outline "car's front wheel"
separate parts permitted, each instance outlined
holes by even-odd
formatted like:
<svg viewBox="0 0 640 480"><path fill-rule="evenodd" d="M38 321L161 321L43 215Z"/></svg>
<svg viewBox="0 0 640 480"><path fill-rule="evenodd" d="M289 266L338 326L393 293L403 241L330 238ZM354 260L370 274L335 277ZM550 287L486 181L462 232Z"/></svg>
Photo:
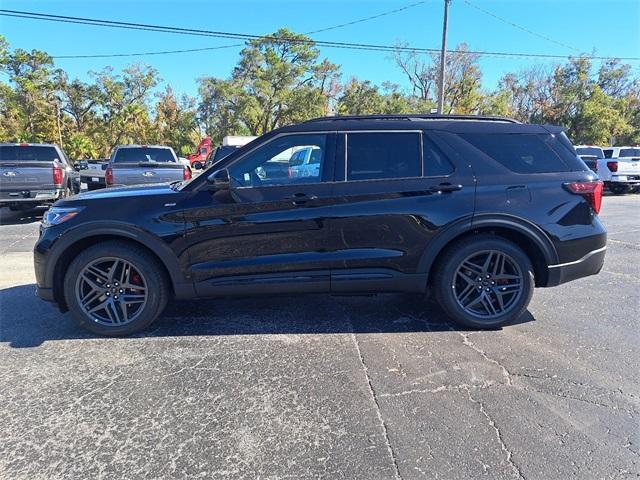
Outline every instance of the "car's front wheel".
<svg viewBox="0 0 640 480"><path fill-rule="evenodd" d="M496 328L517 320L525 311L531 299L534 287L534 272L530 259L518 246L508 240L490 235L479 235L462 240L455 244L446 251L435 272L435 291L438 301L447 315L460 324L474 328Z"/></svg>
<svg viewBox="0 0 640 480"><path fill-rule="evenodd" d="M96 334L113 336L126 335L145 329L158 317L166 305L169 293L168 283L165 274L155 258L142 248L124 242L110 241L94 245L81 252L72 262L65 276L64 285L64 295L69 310L81 326Z"/></svg>

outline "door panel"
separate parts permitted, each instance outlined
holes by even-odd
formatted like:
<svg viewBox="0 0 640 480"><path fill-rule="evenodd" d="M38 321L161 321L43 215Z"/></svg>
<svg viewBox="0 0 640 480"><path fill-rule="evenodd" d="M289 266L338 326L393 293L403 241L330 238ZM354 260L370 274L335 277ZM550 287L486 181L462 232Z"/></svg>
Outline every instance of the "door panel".
<svg viewBox="0 0 640 480"><path fill-rule="evenodd" d="M416 269L429 242L446 225L456 220L472 214L474 198L474 182L469 165L458 165L451 161L449 172L440 176L337 182L333 191L336 201L330 225L330 243L332 251L341 253L341 259L332 263L332 291L351 291L356 284L358 289L379 290L395 289L402 290L412 290L411 284L425 281L424 273ZM420 138L424 149L430 156L425 155L424 172L437 171L443 174L442 157L435 159L434 155L444 155L429 140ZM344 167L345 147L349 142L348 138L339 140L336 171L344 171L349 178L349 168ZM373 166L367 169L361 168L361 172L369 171L379 177L387 175L382 169ZM394 162L406 165L412 159L394 158ZM407 166L404 171L415 172L417 168Z"/></svg>
<svg viewBox="0 0 640 480"><path fill-rule="evenodd" d="M271 166L263 167L258 163L248 176L230 166L229 171L256 186L236 186L225 192L199 192L193 203L199 207L185 209L187 247L192 277L199 295L208 296L241 293L268 293L299 290L328 291L330 278L327 223L333 201L331 196L332 184L328 182L308 183L282 177L281 172L269 177L276 170ZM322 167L329 167L335 157L335 142L332 135L328 135Z"/></svg>

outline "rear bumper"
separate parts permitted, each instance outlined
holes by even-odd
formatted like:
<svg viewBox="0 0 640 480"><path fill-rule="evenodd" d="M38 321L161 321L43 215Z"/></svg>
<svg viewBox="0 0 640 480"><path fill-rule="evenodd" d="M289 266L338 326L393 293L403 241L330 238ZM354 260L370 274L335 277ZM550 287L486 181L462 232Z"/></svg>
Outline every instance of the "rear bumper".
<svg viewBox="0 0 640 480"><path fill-rule="evenodd" d="M548 266L548 282L546 286L555 286L580 278L592 275L598 274L603 267L607 246L602 247L591 251L579 259L574 261Z"/></svg>
<svg viewBox="0 0 640 480"><path fill-rule="evenodd" d="M30 190L8 191L0 192L0 205L13 205L29 203L34 204L53 202L62 197L63 191L62 189L54 189L50 190Z"/></svg>
<svg viewBox="0 0 640 480"><path fill-rule="evenodd" d="M628 175L619 174L621 175L613 175L610 180L604 183L619 183L631 185L635 185L640 184L640 175L636 174Z"/></svg>

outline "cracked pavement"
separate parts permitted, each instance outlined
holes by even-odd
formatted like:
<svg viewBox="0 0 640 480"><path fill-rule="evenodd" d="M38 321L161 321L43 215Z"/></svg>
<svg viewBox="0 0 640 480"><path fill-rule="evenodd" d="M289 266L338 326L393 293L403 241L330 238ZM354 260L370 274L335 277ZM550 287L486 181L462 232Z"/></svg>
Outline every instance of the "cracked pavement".
<svg viewBox="0 0 640 480"><path fill-rule="evenodd" d="M411 479L415 478L566 479L640 478L640 261L640 196L605 197L601 216L611 235L603 273L551 289L537 289L527 315L517 324L487 332L463 330L448 322L438 308L406 294L365 297L309 296L172 303L150 333L122 339L97 338L80 330L70 317L34 297L31 249L37 237L38 217L0 212L0 478L22 479L83 478L306 478Z"/></svg>

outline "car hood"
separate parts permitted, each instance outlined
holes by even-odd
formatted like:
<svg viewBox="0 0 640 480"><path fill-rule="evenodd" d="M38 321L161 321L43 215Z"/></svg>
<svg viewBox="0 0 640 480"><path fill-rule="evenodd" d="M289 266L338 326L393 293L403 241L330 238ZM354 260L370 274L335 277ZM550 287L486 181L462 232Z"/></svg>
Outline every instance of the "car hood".
<svg viewBox="0 0 640 480"><path fill-rule="evenodd" d="M112 187L82 193L71 198L70 200L91 200L135 197L159 195L169 195L179 193L172 189L168 183L161 183L159 184L150 184L110 188Z"/></svg>

